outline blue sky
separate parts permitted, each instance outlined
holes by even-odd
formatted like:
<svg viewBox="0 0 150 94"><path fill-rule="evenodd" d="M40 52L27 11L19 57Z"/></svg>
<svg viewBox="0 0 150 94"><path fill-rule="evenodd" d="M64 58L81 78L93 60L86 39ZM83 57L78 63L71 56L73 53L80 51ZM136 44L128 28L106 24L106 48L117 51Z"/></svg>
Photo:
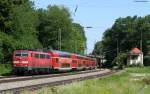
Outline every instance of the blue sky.
<svg viewBox="0 0 150 94"><path fill-rule="evenodd" d="M72 19L73 17L74 22L80 23L83 27L90 26L94 28L87 29L85 28L86 35L87 39L87 52L90 53L93 49L96 42L101 40L103 35L104 31L112 26L115 20L116 19L120 17L133 16L135 15L140 16L145 16L149 14L150 12L150 1L145 3L135 3L134 0L31 0L35 2L35 7L38 8L42 8L46 9L48 5L62 5L68 8L72 14ZM76 7L77 4L78 6L78 8L76 14L75 12L75 16L73 13Z"/></svg>

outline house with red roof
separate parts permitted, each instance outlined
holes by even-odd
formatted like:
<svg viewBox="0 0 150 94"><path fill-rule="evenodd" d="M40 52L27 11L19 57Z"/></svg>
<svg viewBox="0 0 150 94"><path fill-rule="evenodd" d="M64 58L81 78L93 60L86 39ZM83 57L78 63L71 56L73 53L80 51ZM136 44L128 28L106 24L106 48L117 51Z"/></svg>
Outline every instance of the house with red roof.
<svg viewBox="0 0 150 94"><path fill-rule="evenodd" d="M129 52L127 61L127 65L132 66L133 65L138 66L139 65L143 65L143 53L140 49L136 48L134 48Z"/></svg>

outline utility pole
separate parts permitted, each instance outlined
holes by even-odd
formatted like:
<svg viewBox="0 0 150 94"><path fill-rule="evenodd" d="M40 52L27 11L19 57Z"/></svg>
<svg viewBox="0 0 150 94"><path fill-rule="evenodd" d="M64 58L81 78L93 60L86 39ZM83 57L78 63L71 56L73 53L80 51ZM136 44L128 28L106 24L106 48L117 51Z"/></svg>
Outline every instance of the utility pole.
<svg viewBox="0 0 150 94"><path fill-rule="evenodd" d="M119 51L118 42L118 38L117 40L117 56L118 58Z"/></svg>
<svg viewBox="0 0 150 94"><path fill-rule="evenodd" d="M58 36L58 48L61 52L61 29L59 29Z"/></svg>
<svg viewBox="0 0 150 94"><path fill-rule="evenodd" d="M84 45L84 54L87 55L87 50L86 43L82 44Z"/></svg>
<svg viewBox="0 0 150 94"><path fill-rule="evenodd" d="M74 43L75 47L75 53L77 53L77 41L75 39Z"/></svg>
<svg viewBox="0 0 150 94"><path fill-rule="evenodd" d="M119 51L118 42L118 38L117 41L117 62L118 64L118 59Z"/></svg>
<svg viewBox="0 0 150 94"><path fill-rule="evenodd" d="M95 39L94 44L95 46L97 42L97 41ZM96 58L96 53L94 48L94 54Z"/></svg>
<svg viewBox="0 0 150 94"><path fill-rule="evenodd" d="M1 44L0 42L0 49L2 52L3 47L2 49L3 45L2 42ZM4 63L4 55L2 58L2 62L1 60L0 63Z"/></svg>
<svg viewBox="0 0 150 94"><path fill-rule="evenodd" d="M87 54L88 49L86 43L84 44L85 46L84 45L85 52L86 56ZM91 26L87 26L82 28L86 29L90 29L94 27Z"/></svg>
<svg viewBox="0 0 150 94"><path fill-rule="evenodd" d="M143 36L142 38L143 35L141 30L141 38L140 43L141 53L142 51L142 45L143 47L142 42Z"/></svg>
<svg viewBox="0 0 150 94"><path fill-rule="evenodd" d="M148 0L134 0L135 3L148 3L150 1ZM142 35L143 37L142 32L141 30L141 35L140 46L141 52L143 48L141 47L143 46L142 41L143 40L142 37L143 39Z"/></svg>

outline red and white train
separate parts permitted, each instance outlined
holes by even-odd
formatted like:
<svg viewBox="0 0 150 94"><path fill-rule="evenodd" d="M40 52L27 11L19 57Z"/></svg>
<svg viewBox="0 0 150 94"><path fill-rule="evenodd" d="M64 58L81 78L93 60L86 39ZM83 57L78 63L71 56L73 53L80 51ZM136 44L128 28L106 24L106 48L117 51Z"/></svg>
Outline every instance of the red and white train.
<svg viewBox="0 0 150 94"><path fill-rule="evenodd" d="M54 71L65 71L78 70L91 69L95 69L97 65L96 60L96 59L84 56L83 56L76 54L59 51L55 51L55 50L45 52L41 51L23 50L15 50L13 56L13 64L14 72L17 73L50 73Z"/></svg>

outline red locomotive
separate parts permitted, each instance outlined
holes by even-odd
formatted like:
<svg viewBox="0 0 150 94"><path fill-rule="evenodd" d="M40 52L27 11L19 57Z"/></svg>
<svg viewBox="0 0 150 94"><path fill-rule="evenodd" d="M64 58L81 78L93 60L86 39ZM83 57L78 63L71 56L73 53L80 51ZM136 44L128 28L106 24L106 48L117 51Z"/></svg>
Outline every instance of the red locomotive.
<svg viewBox="0 0 150 94"><path fill-rule="evenodd" d="M96 65L96 60L93 58L88 57L79 55L77 54L70 53L59 51L49 51L45 52L41 51L23 50L15 50L13 56L13 65L15 73L51 73L52 71L56 71L56 70L61 72L62 71L80 70L89 69L95 69L97 64Z"/></svg>

